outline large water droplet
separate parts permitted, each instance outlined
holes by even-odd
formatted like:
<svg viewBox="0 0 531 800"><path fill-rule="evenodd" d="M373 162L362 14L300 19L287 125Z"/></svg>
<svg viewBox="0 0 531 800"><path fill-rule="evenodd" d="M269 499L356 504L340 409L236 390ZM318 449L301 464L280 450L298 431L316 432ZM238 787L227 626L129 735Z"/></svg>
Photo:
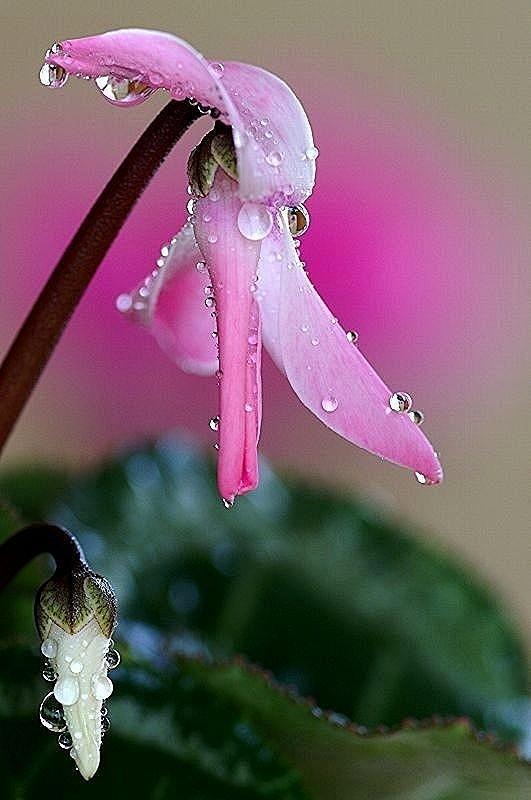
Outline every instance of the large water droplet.
<svg viewBox="0 0 531 800"><path fill-rule="evenodd" d="M62 66L46 63L42 65L39 74L39 79L42 85L54 89L60 88L65 85L68 79L68 73Z"/></svg>
<svg viewBox="0 0 531 800"><path fill-rule="evenodd" d="M122 79L111 75L96 77L95 82L98 89L105 98L112 104L121 106L126 105L131 106L139 104L145 100L156 91L141 81L124 78Z"/></svg>
<svg viewBox="0 0 531 800"><path fill-rule="evenodd" d="M113 685L111 680L107 676L101 675L93 677L92 684L92 692L95 697L102 700L107 699L113 693Z"/></svg>
<svg viewBox="0 0 531 800"><path fill-rule="evenodd" d="M338 407L338 402L336 398L332 396L328 396L321 401L321 405L324 411L330 413L335 411Z"/></svg>
<svg viewBox="0 0 531 800"><path fill-rule="evenodd" d="M66 732L61 733L58 738L58 742L59 746L63 749L68 750L72 747L73 741L72 743L72 738L69 732L65 731Z"/></svg>
<svg viewBox="0 0 531 800"><path fill-rule="evenodd" d="M287 208L287 219L288 227L292 236L298 237L305 233L308 230L310 222L310 217L308 212L304 205L299 205Z"/></svg>
<svg viewBox="0 0 531 800"><path fill-rule="evenodd" d="M72 676L67 675L60 678L55 685L54 692L55 697L63 706L70 706L75 704L79 698L80 691L78 679Z"/></svg>
<svg viewBox="0 0 531 800"><path fill-rule="evenodd" d="M239 212L237 222L240 233L246 238L252 241L258 241L262 240L268 235L272 228L273 222L273 218L268 208L262 204L251 202L245 202L242 206Z"/></svg>
<svg viewBox="0 0 531 800"><path fill-rule="evenodd" d="M421 425L424 421L424 415L422 411L413 409L408 412L409 419L417 425Z"/></svg>
<svg viewBox="0 0 531 800"><path fill-rule="evenodd" d="M411 409L412 403L412 399L410 395L405 392L394 392L389 399L389 405L392 410L396 412L401 413L407 412Z"/></svg>
<svg viewBox="0 0 531 800"><path fill-rule="evenodd" d="M108 670L115 669L120 664L121 658L119 652L115 649L110 649L107 654L106 658L106 662Z"/></svg>
<svg viewBox="0 0 531 800"><path fill-rule="evenodd" d="M54 732L59 733L66 730L66 722L64 716L63 706L58 702L52 691L44 699L41 704L39 711L39 715L41 723L44 727Z"/></svg>
<svg viewBox="0 0 531 800"><path fill-rule="evenodd" d="M213 416L209 421L209 425L210 429L214 431L218 431L219 430L220 418L219 416Z"/></svg>
<svg viewBox="0 0 531 800"><path fill-rule="evenodd" d="M48 638L44 639L41 645L41 653L47 658L55 658L57 654L57 643L54 639Z"/></svg>

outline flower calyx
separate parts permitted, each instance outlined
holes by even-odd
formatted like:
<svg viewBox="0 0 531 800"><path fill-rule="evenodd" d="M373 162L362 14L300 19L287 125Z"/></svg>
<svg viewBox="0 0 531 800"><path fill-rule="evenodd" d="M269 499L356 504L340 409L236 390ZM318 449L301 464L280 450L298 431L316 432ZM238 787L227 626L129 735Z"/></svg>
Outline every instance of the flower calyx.
<svg viewBox="0 0 531 800"><path fill-rule="evenodd" d="M218 166L231 178L237 181L238 177L236 151L233 140L232 129L217 120L213 129L207 133L200 143L192 151L189 158L187 168L190 187L193 195L197 197L206 197L212 188Z"/></svg>

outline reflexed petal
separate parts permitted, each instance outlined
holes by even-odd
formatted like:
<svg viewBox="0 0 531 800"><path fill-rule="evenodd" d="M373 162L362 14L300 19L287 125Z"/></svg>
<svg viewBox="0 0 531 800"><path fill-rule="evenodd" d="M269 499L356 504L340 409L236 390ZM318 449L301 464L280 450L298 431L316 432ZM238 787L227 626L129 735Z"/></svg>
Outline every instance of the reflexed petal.
<svg viewBox="0 0 531 800"><path fill-rule="evenodd" d="M132 295L122 295L118 301L118 307L139 322L148 326L160 346L183 371L201 375L213 375L218 368L217 347L213 335L215 323L211 315L211 309L205 305L206 291L210 281L206 268L201 272L196 268L203 258L196 244L191 225L187 224L170 243L168 255L159 260L164 263L141 284Z"/></svg>
<svg viewBox="0 0 531 800"><path fill-rule="evenodd" d="M442 469L433 448L425 436L406 414L393 412L388 404L392 393L355 346L348 341L345 332L322 300L309 280L300 262L291 237L286 231L284 235L284 255L282 267L280 312L278 318L278 333L284 370L293 388L301 400L323 423L351 442L394 463L407 467L425 476L427 483L439 483L442 479ZM264 336L269 343L275 335L265 330L269 322L274 323L274 315L263 314ZM269 301L266 293L262 305ZM269 297L274 300L273 291Z"/></svg>
<svg viewBox="0 0 531 800"><path fill-rule="evenodd" d="M120 79L127 78L153 89L166 88L175 99L195 98L201 105L218 109L224 122L232 126L238 161L240 196L247 199L302 202L311 192L314 184L316 153L308 120L300 103L289 87L277 77L260 68L235 62L220 64L209 62L189 44L168 33L137 29L125 29L94 36L60 42L62 50L48 53L46 62L62 66L69 73L95 78L110 75Z"/></svg>
<svg viewBox="0 0 531 800"><path fill-rule="evenodd" d="M261 418L261 389L260 366L261 336L257 306L250 288L255 278L261 243L244 238L238 229L237 218L242 204L237 196L237 183L218 171L213 189L208 197L199 199L196 204L194 220L196 238L211 275L216 305L220 368L220 403L218 485L222 497L230 503L236 495L255 488L258 483L257 447Z"/></svg>
<svg viewBox="0 0 531 800"><path fill-rule="evenodd" d="M280 370L284 371L279 325L282 267L285 262L283 235L276 226L262 243L258 268L258 276L256 298L260 308L263 342L268 352Z"/></svg>

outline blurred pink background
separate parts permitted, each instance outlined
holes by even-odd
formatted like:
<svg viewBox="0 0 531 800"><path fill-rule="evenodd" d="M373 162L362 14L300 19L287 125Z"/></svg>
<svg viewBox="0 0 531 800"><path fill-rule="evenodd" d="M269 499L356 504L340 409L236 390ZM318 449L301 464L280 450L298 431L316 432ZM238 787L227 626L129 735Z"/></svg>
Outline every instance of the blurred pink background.
<svg viewBox="0 0 531 800"><path fill-rule="evenodd" d="M430 490L417 486L409 473L383 463L343 442L302 408L282 377L266 363L262 451L279 468L299 471L311 479L377 498L394 512L424 526L432 539L461 553L490 579L516 612L526 636L531 618L530 554L527 519L528 461L526 279L529 248L528 201L527 102L523 103L531 12L527 4L512 3L510 15L500 6L417 3L329 4L324 19L318 5L303 3L235 4L155 3L154 10L118 0L110 10L51 3L43 15L37 3L11 4L7 15L8 47L1 55L8 80L3 142L2 296L0 332L4 349L79 222L123 155L167 98L159 95L135 110L116 109L105 103L93 86L73 80L57 93L40 88L36 76L44 49L54 40L132 24L166 29L185 37L211 57L249 60L279 73L291 84L308 111L319 150L316 192L308 203L313 222L301 245L312 279L344 325L360 332L360 347L392 387L409 391L426 415L425 427L440 453L447 473L444 486ZM121 318L113 306L116 295L133 287L150 269L161 246L185 219L185 161L190 147L201 137L200 125L194 127L165 165L130 218L81 305L10 443L5 461L64 459L81 465L125 443L178 426L209 443L208 419L216 409L216 381L182 375L166 358L147 334Z"/></svg>

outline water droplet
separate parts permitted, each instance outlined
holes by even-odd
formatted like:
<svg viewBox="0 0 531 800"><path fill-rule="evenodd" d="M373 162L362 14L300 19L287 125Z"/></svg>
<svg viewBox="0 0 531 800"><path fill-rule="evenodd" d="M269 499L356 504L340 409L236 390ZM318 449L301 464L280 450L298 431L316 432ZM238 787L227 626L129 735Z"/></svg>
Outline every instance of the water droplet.
<svg viewBox="0 0 531 800"><path fill-rule="evenodd" d="M95 84L102 95L111 103L115 105L126 105L131 106L139 104L145 100L156 91L156 90L139 80L132 80L125 78L118 78L111 75L95 77Z"/></svg>
<svg viewBox="0 0 531 800"><path fill-rule="evenodd" d="M207 308L211 308L215 303L215 301L213 297L210 296L205 299L205 305Z"/></svg>
<svg viewBox="0 0 531 800"><path fill-rule="evenodd" d="M220 195L219 191L215 188L213 188L209 193L208 198L211 202L215 202L219 201L220 197Z"/></svg>
<svg viewBox="0 0 531 800"><path fill-rule="evenodd" d="M210 68L218 78L222 76L224 72L224 66L222 63L216 62L211 62L210 64Z"/></svg>
<svg viewBox="0 0 531 800"><path fill-rule="evenodd" d="M119 652L115 649L110 649L107 654L106 659L107 668L110 670L115 669L120 664L121 658Z"/></svg>
<svg viewBox="0 0 531 800"><path fill-rule="evenodd" d="M78 679L72 676L66 675L58 679L54 689L54 694L57 701L65 706L69 706L73 705L78 701L80 692Z"/></svg>
<svg viewBox="0 0 531 800"><path fill-rule="evenodd" d="M39 715L41 723L44 727L54 732L59 733L66 730L66 722L64 717L64 713L62 705L56 699L53 692L50 692L44 699L41 704L39 711Z"/></svg>
<svg viewBox="0 0 531 800"><path fill-rule="evenodd" d="M298 237L304 234L308 230L310 222L310 217L308 212L304 205L299 205L287 208L287 221L290 232L293 237Z"/></svg>
<svg viewBox="0 0 531 800"><path fill-rule="evenodd" d="M165 243L167 244L162 245L160 251L160 253L163 258L167 258L169 254L169 244Z"/></svg>
<svg viewBox="0 0 531 800"><path fill-rule="evenodd" d="M82 662L77 660L73 660L70 664L70 669L73 674L80 674L83 670L84 666Z"/></svg>
<svg viewBox="0 0 531 800"><path fill-rule="evenodd" d="M346 332L346 336L347 340L352 344L357 344L359 337L358 333L355 331L350 330Z"/></svg>
<svg viewBox="0 0 531 800"><path fill-rule="evenodd" d="M53 55L57 55L62 53L63 52L63 48L62 43L58 42L54 42L46 52L46 56L49 57Z"/></svg>
<svg viewBox="0 0 531 800"><path fill-rule="evenodd" d="M277 167L280 165L283 159L283 155L277 151L273 151L267 155L266 158L267 163L272 166Z"/></svg>
<svg viewBox="0 0 531 800"><path fill-rule="evenodd" d="M429 482L426 476L422 473L415 471L414 475L418 483L425 485Z"/></svg>
<svg viewBox="0 0 531 800"><path fill-rule="evenodd" d="M194 198L190 198L187 203L186 208L187 212L189 215L193 215L195 207L195 202L196 202Z"/></svg>
<svg viewBox="0 0 531 800"><path fill-rule="evenodd" d="M272 228L273 222L273 218L268 208L262 204L251 202L244 202L239 212L237 222L240 233L249 240L254 241L258 241L262 240L268 235Z"/></svg>
<svg viewBox="0 0 531 800"><path fill-rule="evenodd" d="M245 403L244 408L245 412L250 413L253 411L253 405L249 403Z"/></svg>
<svg viewBox="0 0 531 800"><path fill-rule="evenodd" d="M319 149L315 146L310 146L310 147L306 149L305 154L306 158L310 160L315 160L319 154Z"/></svg>
<svg viewBox="0 0 531 800"><path fill-rule="evenodd" d="M210 234L208 237L208 242L211 244L215 244L218 240L218 236L215 234Z"/></svg>
<svg viewBox="0 0 531 800"><path fill-rule="evenodd" d="M54 89L60 88L65 85L68 79L68 73L62 66L46 63L42 65L39 74L39 79L42 85Z"/></svg>
<svg viewBox="0 0 531 800"><path fill-rule="evenodd" d="M389 405L392 410L396 412L401 413L407 412L411 409L412 403L412 399L410 395L405 392L394 392L389 399Z"/></svg>
<svg viewBox="0 0 531 800"><path fill-rule="evenodd" d="M51 664L47 663L44 668L43 667L42 676L46 681L51 682L55 681L57 677L57 674Z"/></svg>
<svg viewBox="0 0 531 800"><path fill-rule="evenodd" d="M113 691L113 685L111 680L107 676L101 675L95 675L92 680L92 692L96 699L103 700L109 698Z"/></svg>
<svg viewBox="0 0 531 800"><path fill-rule="evenodd" d="M101 718L101 728L102 734L104 734L108 732L110 728L111 722L110 724L110 719L106 716Z"/></svg>
<svg viewBox="0 0 531 800"><path fill-rule="evenodd" d="M220 418L219 416L213 416L209 421L209 426L212 431L217 431L219 430Z"/></svg>
<svg viewBox="0 0 531 800"><path fill-rule="evenodd" d="M328 396L321 401L321 406L325 412L334 412L338 407L338 402L336 398L332 396Z"/></svg>
<svg viewBox="0 0 531 800"><path fill-rule="evenodd" d="M205 272L206 268L206 264L203 262L201 261L196 264L196 270L199 272Z"/></svg>
<svg viewBox="0 0 531 800"><path fill-rule="evenodd" d="M311 339L311 343L313 346L317 346L319 343L319 339L316 337L315 337Z"/></svg>
<svg viewBox="0 0 531 800"><path fill-rule="evenodd" d="M57 654L57 642L53 639L48 638L44 639L41 645L41 653L47 658L55 658Z"/></svg>
<svg viewBox="0 0 531 800"><path fill-rule="evenodd" d="M71 748L73 743L72 738L69 733L66 731L59 735L58 739L58 743L61 748L66 750Z"/></svg>
<svg viewBox="0 0 531 800"><path fill-rule="evenodd" d="M229 499L225 498L222 498L222 502L224 506L226 509L230 509L233 507L234 503L234 498Z"/></svg>
<svg viewBox="0 0 531 800"><path fill-rule="evenodd" d="M421 425L424 421L424 415L422 411L414 409L408 411L408 415L412 422L417 425Z"/></svg>
<svg viewBox="0 0 531 800"><path fill-rule="evenodd" d="M120 294L116 299L115 304L118 311L125 313L131 310L133 303L133 297L129 294Z"/></svg>

